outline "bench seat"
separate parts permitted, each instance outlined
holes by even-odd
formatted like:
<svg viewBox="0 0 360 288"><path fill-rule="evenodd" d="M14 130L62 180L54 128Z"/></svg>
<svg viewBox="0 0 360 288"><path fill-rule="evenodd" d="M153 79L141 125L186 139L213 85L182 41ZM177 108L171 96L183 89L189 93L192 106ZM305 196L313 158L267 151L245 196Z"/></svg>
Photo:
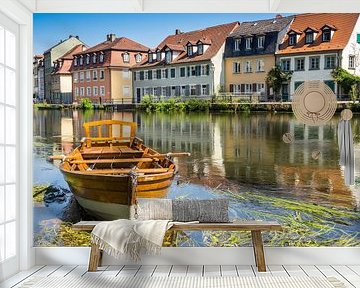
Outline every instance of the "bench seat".
<svg viewBox="0 0 360 288"><path fill-rule="evenodd" d="M261 233L264 231L282 231L282 227L278 222L270 221L237 221L227 223L175 223L169 231L250 231L252 236L252 240L254 252L255 262L259 272L265 272L266 270L263 242ZM102 252L97 245L93 244L92 243L89 261L88 271L92 272L96 271L101 259ZM81 221L73 225L73 229L79 231L86 231L91 232L93 229L100 221Z"/></svg>

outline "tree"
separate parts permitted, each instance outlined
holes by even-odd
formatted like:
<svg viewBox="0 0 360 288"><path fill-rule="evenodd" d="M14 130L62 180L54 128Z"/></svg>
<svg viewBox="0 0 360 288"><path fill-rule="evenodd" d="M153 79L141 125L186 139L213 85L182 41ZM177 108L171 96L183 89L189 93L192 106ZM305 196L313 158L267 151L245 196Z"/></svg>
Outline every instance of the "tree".
<svg viewBox="0 0 360 288"><path fill-rule="evenodd" d="M358 87L360 83L360 77L352 74L350 73L346 70L340 67L336 67L331 73L331 74L334 79L334 81L338 83L342 88L345 94L349 94L352 100L356 100L357 97L359 93L358 88Z"/></svg>
<svg viewBox="0 0 360 288"><path fill-rule="evenodd" d="M266 82L269 87L273 89L274 95L275 97L279 95L281 90L282 85L285 81L286 82L290 81L291 77L292 77L293 71L285 71L278 65L276 65L269 71L266 78Z"/></svg>

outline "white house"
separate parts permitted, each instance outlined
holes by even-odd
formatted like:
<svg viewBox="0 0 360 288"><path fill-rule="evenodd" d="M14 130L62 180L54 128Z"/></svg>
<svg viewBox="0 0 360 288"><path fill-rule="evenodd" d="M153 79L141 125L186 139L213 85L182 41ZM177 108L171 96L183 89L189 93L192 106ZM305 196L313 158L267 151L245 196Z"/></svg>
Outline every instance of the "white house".
<svg viewBox="0 0 360 288"><path fill-rule="evenodd" d="M225 41L227 37L239 24L240 23L236 22L210 27L204 29L184 33L177 29L174 35L170 35L163 40L154 50L149 50L146 58L132 69L133 73L133 84L134 98L135 102L140 102L144 95L151 95L159 97L184 96L207 96L214 95L217 89L224 85L223 55L225 46Z"/></svg>
<svg viewBox="0 0 360 288"><path fill-rule="evenodd" d="M277 63L286 71L293 71L291 82L283 84L281 93L284 101L291 99L297 87L307 80L322 80L337 94L339 99L349 97L342 92L341 87L335 83L331 73L333 69L339 66L347 70L351 73L360 75L360 64L359 60L360 52L360 27L359 14L353 13L340 13L332 14L322 13L320 14L301 14L296 16L277 52Z"/></svg>

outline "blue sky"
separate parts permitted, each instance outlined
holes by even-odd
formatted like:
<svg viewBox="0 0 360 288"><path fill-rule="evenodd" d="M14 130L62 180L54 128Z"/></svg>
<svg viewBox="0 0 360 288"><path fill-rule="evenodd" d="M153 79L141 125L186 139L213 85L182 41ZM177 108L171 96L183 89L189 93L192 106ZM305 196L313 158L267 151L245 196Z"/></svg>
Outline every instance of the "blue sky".
<svg viewBox="0 0 360 288"><path fill-rule="evenodd" d="M209 26L237 21L250 21L275 17L276 14L261 14L257 13L239 14L232 13L216 14L152 14L148 13L104 14L48 14L34 14L34 54L40 54L55 44L61 39L65 39L70 35L78 35L83 42L90 46L94 45L105 40L107 34L114 33L118 36L124 36L132 39L152 48L156 46L166 36L174 33L175 29L178 28L185 32L202 28Z"/></svg>

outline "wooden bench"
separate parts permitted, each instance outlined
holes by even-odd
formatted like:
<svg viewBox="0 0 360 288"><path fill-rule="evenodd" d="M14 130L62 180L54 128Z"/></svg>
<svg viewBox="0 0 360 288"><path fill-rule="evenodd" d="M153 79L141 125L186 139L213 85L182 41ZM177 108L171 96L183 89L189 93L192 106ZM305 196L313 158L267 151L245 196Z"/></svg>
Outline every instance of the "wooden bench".
<svg viewBox="0 0 360 288"><path fill-rule="evenodd" d="M266 272L266 268L265 259L262 236L261 232L266 231L281 231L282 229L281 225L277 222L263 221L237 221L229 223L217 223L175 224L169 231L251 231L255 262L259 272ZM97 271L97 267L99 266L102 256L102 252L96 244L92 244L90 254L88 267L88 271L91 272ZM96 224L101 223L98 221L82 221L73 225L73 229L79 231L92 231Z"/></svg>

